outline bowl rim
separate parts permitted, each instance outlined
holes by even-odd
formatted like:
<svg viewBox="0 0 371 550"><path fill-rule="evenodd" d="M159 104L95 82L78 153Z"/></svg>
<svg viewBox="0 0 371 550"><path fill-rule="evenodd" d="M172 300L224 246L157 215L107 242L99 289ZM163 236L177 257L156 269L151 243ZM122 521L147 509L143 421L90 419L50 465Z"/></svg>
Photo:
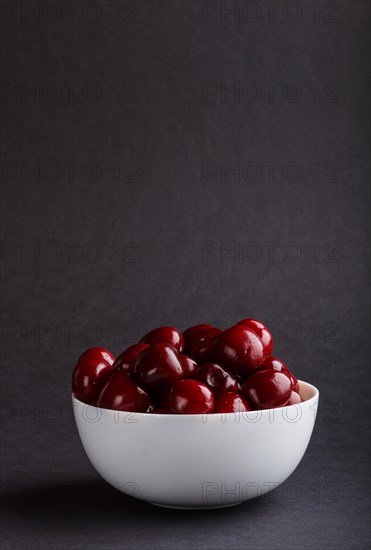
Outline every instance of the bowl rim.
<svg viewBox="0 0 371 550"><path fill-rule="evenodd" d="M109 411L115 414L127 415L129 414L141 418L154 418L158 417L173 418L204 418L205 416L216 417L226 416L226 417L246 415L256 415L257 412L267 415L271 414L271 411L278 411L283 409L287 409L308 404L310 408L319 398L319 391L317 387L307 382L298 379L299 387L302 383L307 389L312 391L313 395L302 403L267 409L258 409L250 411L223 413L209 413L187 414L165 413L155 413L128 411L122 411L114 409L110 409L99 407L85 403L76 398L72 392L72 402L85 407L90 407L104 411Z"/></svg>

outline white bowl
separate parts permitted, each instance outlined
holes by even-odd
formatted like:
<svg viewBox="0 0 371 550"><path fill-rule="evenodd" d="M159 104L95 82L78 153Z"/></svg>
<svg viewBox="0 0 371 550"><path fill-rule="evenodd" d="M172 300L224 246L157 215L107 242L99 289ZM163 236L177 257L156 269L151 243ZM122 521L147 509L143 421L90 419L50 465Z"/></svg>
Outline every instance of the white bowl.
<svg viewBox="0 0 371 550"><path fill-rule="evenodd" d="M310 439L315 421L319 397L317 388L300 380L300 392L305 401L298 405L244 413L192 415L169 415L120 412L86 405L73 397L75 419L82 443L91 462L100 475L109 483L124 493L157 505L175 508L215 508L231 506L264 494L276 487L289 477L301 461Z"/></svg>

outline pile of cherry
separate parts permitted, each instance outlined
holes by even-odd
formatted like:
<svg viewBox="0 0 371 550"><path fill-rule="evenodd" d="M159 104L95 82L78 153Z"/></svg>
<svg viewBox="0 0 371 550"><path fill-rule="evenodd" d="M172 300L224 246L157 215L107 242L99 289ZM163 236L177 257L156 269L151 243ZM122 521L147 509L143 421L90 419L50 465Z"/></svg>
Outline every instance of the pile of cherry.
<svg viewBox="0 0 371 550"><path fill-rule="evenodd" d="M189 328L182 333L171 327L160 327L146 334L139 343L132 345L116 358L106 349L99 347L90 348L82 354L73 370L72 387L74 396L82 402L99 407L115 410L164 414L188 414L240 412L279 407L301 403L298 381L283 362L272 356L273 338L267 328L259 321L252 319L245 319L224 331L208 324L200 324Z"/></svg>

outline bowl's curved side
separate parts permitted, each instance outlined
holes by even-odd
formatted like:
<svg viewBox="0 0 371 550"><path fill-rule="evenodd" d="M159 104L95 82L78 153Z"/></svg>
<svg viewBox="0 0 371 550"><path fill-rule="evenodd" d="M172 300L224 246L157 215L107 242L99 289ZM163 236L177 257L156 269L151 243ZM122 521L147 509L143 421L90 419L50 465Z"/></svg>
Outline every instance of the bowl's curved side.
<svg viewBox="0 0 371 550"><path fill-rule="evenodd" d="M281 483L292 473L299 463L308 445L314 425L318 403L319 391L308 383L300 382L302 392L307 400L300 405L247 413L199 415L154 415L139 413L126 413L88 406L73 398L76 423L85 450L94 467L110 484L127 494L163 505L193 507L227 506L262 495Z"/></svg>

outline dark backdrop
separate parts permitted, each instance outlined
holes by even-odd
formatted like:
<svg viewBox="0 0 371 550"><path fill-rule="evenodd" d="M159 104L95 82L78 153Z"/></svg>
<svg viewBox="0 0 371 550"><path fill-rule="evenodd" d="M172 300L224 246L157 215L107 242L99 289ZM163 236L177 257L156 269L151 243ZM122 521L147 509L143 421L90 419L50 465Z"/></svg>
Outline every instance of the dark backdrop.
<svg viewBox="0 0 371 550"><path fill-rule="evenodd" d="M2 203L1 264L3 289L1 335L2 353L2 446L1 495L6 506L2 529L2 548L218 548L362 550L368 548L367 444L368 362L367 229L369 161L369 3L364 1L276 2L230 1L50 2L2 0L1 9ZM321 395L320 412L310 445L300 467L284 485L271 494L229 510L199 513L160 510L117 493L98 477L85 456L70 413L70 373L78 354L90 345L104 345L117 353L156 325L172 324L182 329L196 322L210 322L225 327L248 315L264 320L275 333L276 352L300 378L318 385Z"/></svg>

